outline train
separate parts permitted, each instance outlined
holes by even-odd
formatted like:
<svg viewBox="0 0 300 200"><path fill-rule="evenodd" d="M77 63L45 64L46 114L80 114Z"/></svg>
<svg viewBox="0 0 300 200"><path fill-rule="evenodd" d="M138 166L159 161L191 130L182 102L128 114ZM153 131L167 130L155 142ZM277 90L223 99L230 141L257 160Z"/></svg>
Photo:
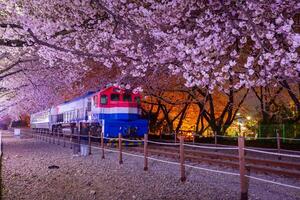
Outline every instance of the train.
<svg viewBox="0 0 300 200"><path fill-rule="evenodd" d="M142 118L141 113L141 94L133 90L127 89L124 87L116 85L107 85L106 87L94 92L89 92L81 96L52 107L43 111L31 114L30 119L30 124L31 128L36 130L45 129L51 132L62 132L63 129L69 129L73 134L74 130L80 131L83 127L88 127L89 131L93 134L99 135L101 133L108 138L117 138L120 132L124 138L140 138L148 133L148 120Z"/></svg>

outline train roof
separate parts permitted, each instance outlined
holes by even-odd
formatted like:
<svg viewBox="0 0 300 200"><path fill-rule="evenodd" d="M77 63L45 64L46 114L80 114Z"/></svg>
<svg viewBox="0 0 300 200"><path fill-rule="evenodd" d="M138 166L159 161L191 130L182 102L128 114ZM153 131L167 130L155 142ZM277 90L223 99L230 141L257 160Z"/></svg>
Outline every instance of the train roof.
<svg viewBox="0 0 300 200"><path fill-rule="evenodd" d="M87 97L91 96L98 91L94 92L96 91L90 91L88 92L83 95L70 100L63 102L65 103L63 103L59 105L67 104L72 102L77 101L81 99L83 99Z"/></svg>
<svg viewBox="0 0 300 200"><path fill-rule="evenodd" d="M105 87L99 90L95 91L89 91L83 95L72 99L64 102L65 103L59 104L62 105L67 104L75 101L80 100L93 95L94 94L100 92L104 92L115 89L116 88L122 90L126 90L126 89L119 86L110 85L112 86Z"/></svg>

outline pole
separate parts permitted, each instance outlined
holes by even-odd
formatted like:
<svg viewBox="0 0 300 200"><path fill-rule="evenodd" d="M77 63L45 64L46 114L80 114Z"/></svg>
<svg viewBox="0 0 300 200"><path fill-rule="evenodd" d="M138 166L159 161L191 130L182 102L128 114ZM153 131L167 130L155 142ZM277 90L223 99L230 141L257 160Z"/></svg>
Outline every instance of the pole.
<svg viewBox="0 0 300 200"><path fill-rule="evenodd" d="M281 152L280 141L280 136L278 130L279 129L276 129L276 133L277 145L277 152L280 153ZM278 159L281 160L281 156L279 155L278 154Z"/></svg>
<svg viewBox="0 0 300 200"><path fill-rule="evenodd" d="M91 135L89 130L88 135L88 139L89 151L89 155L93 154L92 153L91 150L92 152L91 147Z"/></svg>
<svg viewBox="0 0 300 200"><path fill-rule="evenodd" d="M60 145L60 134L62 130L62 129L61 127L58 131L57 136L57 144Z"/></svg>
<svg viewBox="0 0 300 200"><path fill-rule="evenodd" d="M101 136L101 143L102 155L102 159L104 159L105 158L104 153L104 134L102 131Z"/></svg>
<svg viewBox="0 0 300 200"><path fill-rule="evenodd" d="M72 144L73 146L72 142L73 144L73 138L74 132L74 128L73 124L70 128L71 132L69 140L70 141L69 145L70 143L70 149L72 149Z"/></svg>
<svg viewBox="0 0 300 200"><path fill-rule="evenodd" d="M56 126L55 128L52 132L51 137L52 135L52 143L55 144L55 133L57 129Z"/></svg>
<svg viewBox="0 0 300 200"><path fill-rule="evenodd" d="M80 142L81 137L82 125L81 122L78 126L77 131L77 136L78 140L77 151L76 149L77 153L81 154L80 153L80 144L81 140Z"/></svg>
<svg viewBox="0 0 300 200"><path fill-rule="evenodd" d="M123 164L122 155L122 136L120 132L119 134L119 164Z"/></svg>
<svg viewBox="0 0 300 200"><path fill-rule="evenodd" d="M181 178L181 182L185 182L186 178L185 173L184 156L184 136L180 136L180 166Z"/></svg>
<svg viewBox="0 0 300 200"><path fill-rule="evenodd" d="M243 200L248 200L248 179L246 176L245 158L245 151L244 153L245 142L244 137L241 137L241 135L238 139L238 143L239 159L239 163L240 181L240 190L241 194L240 199Z"/></svg>
<svg viewBox="0 0 300 200"><path fill-rule="evenodd" d="M177 138L177 131L175 131L174 134L174 141L176 144L177 140L176 142Z"/></svg>
<svg viewBox="0 0 300 200"><path fill-rule="evenodd" d="M147 171L148 169L148 147L147 149L148 145L148 134L144 134L144 171Z"/></svg>

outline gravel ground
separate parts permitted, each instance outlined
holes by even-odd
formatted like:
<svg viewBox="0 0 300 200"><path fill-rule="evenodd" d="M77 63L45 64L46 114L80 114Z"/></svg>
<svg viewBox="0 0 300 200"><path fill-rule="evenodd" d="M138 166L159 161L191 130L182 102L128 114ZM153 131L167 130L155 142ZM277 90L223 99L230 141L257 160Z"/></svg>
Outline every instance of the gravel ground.
<svg viewBox="0 0 300 200"><path fill-rule="evenodd" d="M177 199L239 199L239 177L214 173L187 168L187 182L181 183L179 179L179 166L149 160L149 171L143 171L143 159L135 157L123 155L124 165L118 165L118 154L111 152L106 152L106 158L102 161L100 151L93 149L93 155L85 157L72 155L72 150L58 145L50 144L30 138L15 138L7 133L3 133L3 139L4 147L2 176L4 188L4 199L56 199L106 199ZM249 199L260 199L285 200L300 199L300 190L288 188L271 184L251 180L249 190ZM258 177L289 184L300 186L299 180L286 178L253 174ZM230 169L210 166L208 165L200 165L198 166L234 172ZM51 165L57 165L60 169L47 169ZM167 158L159 157L166 160Z"/></svg>

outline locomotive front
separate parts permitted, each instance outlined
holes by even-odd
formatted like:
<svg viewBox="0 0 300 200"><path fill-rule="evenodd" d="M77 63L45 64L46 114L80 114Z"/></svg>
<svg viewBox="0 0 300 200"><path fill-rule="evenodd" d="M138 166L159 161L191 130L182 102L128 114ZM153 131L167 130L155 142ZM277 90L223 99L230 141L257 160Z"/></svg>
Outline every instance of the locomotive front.
<svg viewBox="0 0 300 200"><path fill-rule="evenodd" d="M141 113L140 102L141 96L139 93L135 93L131 90L116 86L111 86L100 91L94 94L93 98L92 115L92 121L101 124L103 133L105 137L118 137L118 134L121 133L123 137L132 138L141 137L148 132L148 121L141 118Z"/></svg>

